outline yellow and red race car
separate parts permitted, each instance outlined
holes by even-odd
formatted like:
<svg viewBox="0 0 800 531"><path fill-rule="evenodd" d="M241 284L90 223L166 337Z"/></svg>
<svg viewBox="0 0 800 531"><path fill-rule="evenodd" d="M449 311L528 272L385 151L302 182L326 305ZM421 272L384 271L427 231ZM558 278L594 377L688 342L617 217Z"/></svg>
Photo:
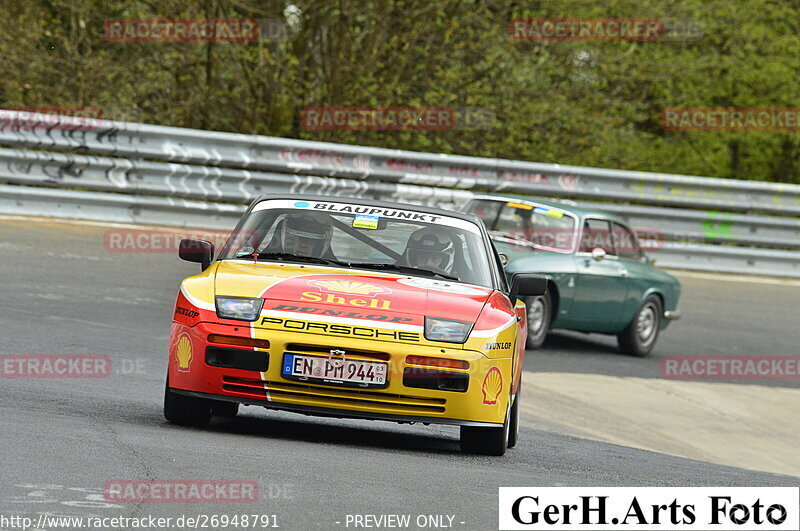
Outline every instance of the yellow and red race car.
<svg viewBox="0 0 800 531"><path fill-rule="evenodd" d="M213 415L234 416L240 403L318 415L460 425L462 450L500 456L517 442L521 371L526 335L525 307L521 297L544 295L547 280L539 275L519 274L508 285L498 256L479 217L437 209L363 199L268 194L253 202L214 261L213 244L200 240L182 240L179 253L182 259L202 263L203 273L183 280L176 302L170 340L164 414L168 421L186 425L205 426Z"/></svg>

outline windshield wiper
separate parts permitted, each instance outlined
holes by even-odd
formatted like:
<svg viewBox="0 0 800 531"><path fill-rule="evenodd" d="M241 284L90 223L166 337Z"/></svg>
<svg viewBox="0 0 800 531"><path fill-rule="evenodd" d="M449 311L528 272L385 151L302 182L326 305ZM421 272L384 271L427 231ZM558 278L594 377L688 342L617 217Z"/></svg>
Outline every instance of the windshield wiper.
<svg viewBox="0 0 800 531"><path fill-rule="evenodd" d="M299 261L303 261L313 263L318 263L328 265L350 267L353 265L348 262L313 256L307 256L284 252L263 252L258 254L257 258L260 260L263 259L267 259Z"/></svg>
<svg viewBox="0 0 800 531"><path fill-rule="evenodd" d="M460 282L460 278L456 276L447 274L432 270L389 263L352 263L350 266L368 269L377 269L397 271L404 274L421 274L425 276L434 276L453 281Z"/></svg>

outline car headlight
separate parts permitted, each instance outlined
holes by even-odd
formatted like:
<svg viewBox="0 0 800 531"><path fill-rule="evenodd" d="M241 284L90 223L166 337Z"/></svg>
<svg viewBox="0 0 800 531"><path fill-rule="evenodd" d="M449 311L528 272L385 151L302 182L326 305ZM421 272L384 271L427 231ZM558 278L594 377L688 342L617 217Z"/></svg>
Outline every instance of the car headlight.
<svg viewBox="0 0 800 531"><path fill-rule="evenodd" d="M248 321L255 321L259 316L265 299L257 298L233 297L218 297L216 299L216 305L217 315L221 318Z"/></svg>
<svg viewBox="0 0 800 531"><path fill-rule="evenodd" d="M453 343L465 343L474 323L462 321L438 318L426 317L425 320L424 334L426 338L431 341L439 341Z"/></svg>

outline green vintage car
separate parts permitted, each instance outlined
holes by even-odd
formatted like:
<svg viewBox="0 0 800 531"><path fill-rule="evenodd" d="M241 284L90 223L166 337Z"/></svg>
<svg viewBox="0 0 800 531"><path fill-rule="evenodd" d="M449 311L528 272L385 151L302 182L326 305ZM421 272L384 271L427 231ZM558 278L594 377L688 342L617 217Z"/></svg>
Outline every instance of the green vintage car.
<svg viewBox="0 0 800 531"><path fill-rule="evenodd" d="M551 328L617 335L620 350L643 357L651 352L661 329L680 316L677 307L681 284L671 275L657 269L643 251L635 234L621 218L598 211L583 209L549 201L513 196L487 196L475 196L465 209L482 218L503 261L507 262L505 270L508 276L521 272L545 274L549 279L548 294L527 300L528 348L540 348Z"/></svg>

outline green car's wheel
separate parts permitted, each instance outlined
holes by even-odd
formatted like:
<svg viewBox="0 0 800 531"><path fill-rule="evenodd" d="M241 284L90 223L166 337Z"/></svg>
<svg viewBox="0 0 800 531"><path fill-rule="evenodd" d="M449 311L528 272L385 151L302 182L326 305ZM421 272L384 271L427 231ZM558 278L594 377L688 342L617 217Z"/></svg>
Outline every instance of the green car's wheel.
<svg viewBox="0 0 800 531"><path fill-rule="evenodd" d="M552 306L552 300L549 292L540 297L530 297L526 299L526 303L527 307L526 312L528 332L526 346L527 349L536 349L541 348L549 331L551 322Z"/></svg>
<svg viewBox="0 0 800 531"><path fill-rule="evenodd" d="M460 430L460 447L463 452L475 454L499 456L504 455L509 443L510 420L511 408L510 403L506 410L506 417L502 427L493 428L466 426L462 426Z"/></svg>
<svg viewBox="0 0 800 531"><path fill-rule="evenodd" d="M521 398L521 387L522 381L520 377L520 380L515 398L511 409L509 421L510 419L509 431L507 445L508 448L512 448L516 446L519 438L519 414Z"/></svg>
<svg viewBox="0 0 800 531"><path fill-rule="evenodd" d="M211 421L213 400L192 397L179 394L170 389L167 381L165 386L164 407L164 416L169 422L181 425L194 426L201 427L205 426Z"/></svg>
<svg viewBox="0 0 800 531"><path fill-rule="evenodd" d="M661 301L656 295L650 295L644 302L626 329L617 336L619 346L622 351L641 357L646 356L652 351L659 333L662 313Z"/></svg>

